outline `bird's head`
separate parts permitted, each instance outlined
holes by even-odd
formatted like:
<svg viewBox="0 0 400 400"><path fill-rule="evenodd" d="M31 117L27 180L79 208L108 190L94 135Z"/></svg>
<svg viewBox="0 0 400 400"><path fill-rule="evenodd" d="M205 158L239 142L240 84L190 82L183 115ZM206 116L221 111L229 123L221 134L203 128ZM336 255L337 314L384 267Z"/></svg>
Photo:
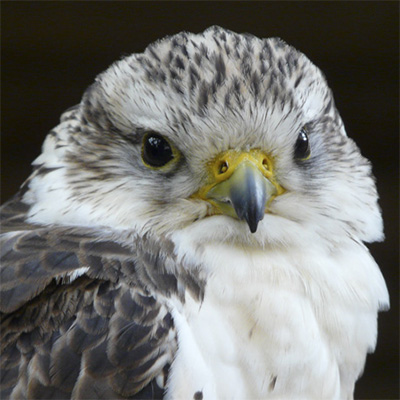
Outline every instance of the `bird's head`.
<svg viewBox="0 0 400 400"><path fill-rule="evenodd" d="M33 220L139 229L165 235L176 232L195 233L200 241L214 240L259 244L291 242L310 231L322 235L328 231L331 240L349 234L366 241L382 239L382 225L375 186L368 161L363 158L354 142L348 138L323 75L305 56L279 39L259 39L250 35L239 35L216 26L198 35L182 33L151 44L143 54L134 54L115 63L87 90L81 103L48 138L36 163L54 172L37 176L33 182L36 201L31 213Z"/></svg>

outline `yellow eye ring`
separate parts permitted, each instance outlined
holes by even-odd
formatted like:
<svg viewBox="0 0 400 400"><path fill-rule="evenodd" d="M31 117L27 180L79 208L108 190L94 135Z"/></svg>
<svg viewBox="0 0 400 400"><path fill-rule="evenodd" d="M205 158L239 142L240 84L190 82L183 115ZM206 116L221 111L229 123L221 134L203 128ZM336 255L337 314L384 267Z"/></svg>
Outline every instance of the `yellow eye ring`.
<svg viewBox="0 0 400 400"><path fill-rule="evenodd" d="M145 166L149 168L158 170L167 168L172 162L178 160L180 156L179 152L165 137L160 134L156 132L151 131L146 133L143 138L142 147L141 152L142 160Z"/></svg>
<svg viewBox="0 0 400 400"><path fill-rule="evenodd" d="M305 161L309 159L311 155L310 145L309 142L307 131L305 127L304 127L300 130L294 149L294 158L297 160L301 161Z"/></svg>

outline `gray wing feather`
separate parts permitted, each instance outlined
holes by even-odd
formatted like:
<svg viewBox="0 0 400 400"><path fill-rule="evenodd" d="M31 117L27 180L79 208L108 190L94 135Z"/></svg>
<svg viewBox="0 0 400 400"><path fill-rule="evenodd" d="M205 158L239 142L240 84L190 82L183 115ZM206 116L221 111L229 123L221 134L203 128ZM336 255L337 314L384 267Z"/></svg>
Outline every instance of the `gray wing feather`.
<svg viewBox="0 0 400 400"><path fill-rule="evenodd" d="M2 223L1 248L1 282L0 287L1 307L1 398L10 398L162 398L162 390L154 383L157 376L166 374L176 348L176 340L172 318L166 306L157 298L155 287L161 284L164 294L176 290L176 277L162 269L147 270L152 261L150 248L140 254L128 246L119 244L93 230L78 228L37 226L25 223L25 214L28 208L17 197L1 208ZM74 279L70 278L71 274L83 267L88 268L84 274ZM156 264L162 261L158 258Z"/></svg>

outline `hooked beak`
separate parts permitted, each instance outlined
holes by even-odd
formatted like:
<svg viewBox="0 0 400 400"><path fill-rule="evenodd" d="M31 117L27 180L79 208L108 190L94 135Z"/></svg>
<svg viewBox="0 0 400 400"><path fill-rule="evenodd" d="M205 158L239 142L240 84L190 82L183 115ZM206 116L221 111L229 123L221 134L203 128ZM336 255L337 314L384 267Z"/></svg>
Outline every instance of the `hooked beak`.
<svg viewBox="0 0 400 400"><path fill-rule="evenodd" d="M199 190L194 197L199 197L211 203L216 214L225 214L237 219L246 221L252 233L256 232L259 223L263 218L267 207L272 200L278 195L282 194L284 190L274 179L272 168L272 162L265 154L258 150L252 150L249 152L238 152L231 150L220 155L211 164L210 179L210 183Z"/></svg>

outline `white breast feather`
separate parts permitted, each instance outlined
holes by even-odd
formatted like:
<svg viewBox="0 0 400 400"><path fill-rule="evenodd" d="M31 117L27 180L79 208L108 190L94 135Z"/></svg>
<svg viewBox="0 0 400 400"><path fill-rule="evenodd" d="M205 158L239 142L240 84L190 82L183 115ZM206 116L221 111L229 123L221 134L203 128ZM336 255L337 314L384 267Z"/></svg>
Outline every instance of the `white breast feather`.
<svg viewBox="0 0 400 400"><path fill-rule="evenodd" d="M204 302L200 305L188 295L183 308L174 304L175 312L173 316L178 331L179 345L169 382L168 399L192 399L196 392L201 391L205 399L245 399L274 398L335 399L352 397L355 382L363 367L367 350L375 347L377 326L376 319L377 308L388 303L388 294L380 271L364 246L349 240L334 254L328 254L324 246L315 244L290 250L275 249L261 250L233 248L228 245L208 245L191 253L180 254L183 258L199 261L199 256L209 273ZM186 249L195 247L189 245L190 237L182 235L175 240Z"/></svg>

